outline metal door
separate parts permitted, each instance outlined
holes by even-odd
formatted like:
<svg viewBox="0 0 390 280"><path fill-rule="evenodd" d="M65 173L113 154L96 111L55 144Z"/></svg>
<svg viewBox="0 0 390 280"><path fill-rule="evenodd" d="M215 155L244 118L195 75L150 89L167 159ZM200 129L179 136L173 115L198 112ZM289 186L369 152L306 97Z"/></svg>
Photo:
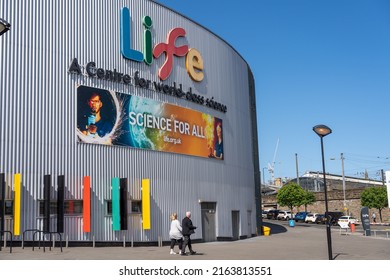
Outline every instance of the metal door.
<svg viewBox="0 0 390 280"><path fill-rule="evenodd" d="M233 240L238 240L239 238L239 211L232 211L232 236Z"/></svg>
<svg viewBox="0 0 390 280"><path fill-rule="evenodd" d="M247 229L248 233L247 231L247 236L249 239L252 235L252 221L251 219L252 211L248 210L247 213L248 231Z"/></svg>
<svg viewBox="0 0 390 280"><path fill-rule="evenodd" d="M202 227L202 231L203 241L207 242L216 241L216 223L215 219L216 207L216 203L210 202L202 202L201 205Z"/></svg>

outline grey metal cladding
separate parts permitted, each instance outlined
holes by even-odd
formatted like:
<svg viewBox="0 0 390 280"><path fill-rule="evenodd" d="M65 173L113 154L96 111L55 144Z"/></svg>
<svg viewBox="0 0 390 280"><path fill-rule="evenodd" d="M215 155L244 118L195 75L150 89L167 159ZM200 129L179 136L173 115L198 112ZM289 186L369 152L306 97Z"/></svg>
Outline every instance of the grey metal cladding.
<svg viewBox="0 0 390 280"><path fill-rule="evenodd" d="M254 197L255 179L253 133L253 125L247 63L229 44L200 25L153 1L74 0L62 1L39 0L33 1L5 0L0 3L0 15L11 23L12 29L0 38L0 122L1 126L0 171L6 173L12 186L12 174L21 173L23 185L22 230L41 227L42 219L39 215L38 201L43 199L43 176L51 173L53 188L51 199L56 200L57 175L65 175L65 200L83 198L83 176L91 176L92 198L92 233L82 233L83 216L65 216L65 234L69 240L123 241L157 241L160 235L164 240L168 239L170 212L177 212L182 219L186 210L193 211L193 221L198 227L194 238L202 238L200 207L199 200L217 202L217 236L232 236L231 210L240 210L240 235L255 234L255 227L248 233L247 224L255 225L255 204ZM94 87L150 98L203 112L223 119L223 131L225 160L220 161L191 156L124 147L78 143L75 131L76 125L76 94L78 85ZM165 84L181 83L186 90L191 87L194 92L225 104L229 110L224 113L188 101L130 85L68 73L68 69L73 59L77 58L81 66L93 60L99 67L132 74L139 70L139 75L152 81L159 81L156 74L164 58L155 59L151 66L124 59L120 52L120 9L126 5L132 12L132 38L142 38L143 30L142 17L149 14L153 21L153 42L165 42L168 31L179 26L186 30L186 36L177 43L186 42L201 53L204 61L205 79L199 83L193 82L186 72L184 58L175 59L173 72ZM130 199L141 200L141 178L149 178L151 183L151 230L142 231L142 215L129 213L129 231L112 231L112 217L106 214L105 201L111 199L111 177L127 177ZM133 39L134 49L142 50L142 39ZM251 222L247 221L248 211L252 213ZM51 220L51 226L55 228L55 215Z"/></svg>

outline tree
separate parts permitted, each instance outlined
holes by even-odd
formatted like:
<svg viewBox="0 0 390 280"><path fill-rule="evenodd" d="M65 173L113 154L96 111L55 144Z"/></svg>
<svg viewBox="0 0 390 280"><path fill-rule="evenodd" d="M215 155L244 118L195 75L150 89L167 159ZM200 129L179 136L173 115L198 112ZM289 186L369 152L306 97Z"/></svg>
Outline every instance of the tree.
<svg viewBox="0 0 390 280"><path fill-rule="evenodd" d="M303 203L301 203L305 206L305 210L307 213L307 205L309 205L313 204L316 200L314 193L307 190L304 190L304 196Z"/></svg>
<svg viewBox="0 0 390 280"><path fill-rule="evenodd" d="M302 205L303 205L305 196L305 191L297 184L290 182L282 187L278 192L276 197L277 199L277 203L281 206L286 206L290 208L291 212L292 215L293 213L293 207L298 207Z"/></svg>
<svg viewBox="0 0 390 280"><path fill-rule="evenodd" d="M381 223L382 221L382 217L381 213L382 209L383 209L388 206L387 191L385 187L370 187L365 189L362 193L361 198L361 205L364 206L377 209L379 212Z"/></svg>

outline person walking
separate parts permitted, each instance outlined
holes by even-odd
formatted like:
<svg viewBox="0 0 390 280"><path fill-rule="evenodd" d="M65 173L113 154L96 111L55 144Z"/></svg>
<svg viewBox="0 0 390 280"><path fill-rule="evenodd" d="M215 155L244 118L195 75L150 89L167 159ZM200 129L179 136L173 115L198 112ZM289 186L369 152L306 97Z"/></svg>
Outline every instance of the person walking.
<svg viewBox="0 0 390 280"><path fill-rule="evenodd" d="M195 231L194 230L198 227L193 226L193 224L191 220L191 212L189 211L186 212L186 216L182 221L182 232L184 239L184 243L183 243L181 255L186 255L186 252L185 252L187 245L189 250L191 255L197 254L196 253L196 252L192 250L192 247L190 235L195 233Z"/></svg>
<svg viewBox="0 0 390 280"><path fill-rule="evenodd" d="M376 223L376 216L375 211L372 215L373 223Z"/></svg>
<svg viewBox="0 0 390 280"><path fill-rule="evenodd" d="M178 243L179 251L180 249L179 254L183 253L182 252L182 248L183 240L182 228L179 221L177 219L177 213L173 213L171 216L171 225L170 229L169 236L171 240L170 250L170 254L176 254L173 249L174 249L175 244Z"/></svg>

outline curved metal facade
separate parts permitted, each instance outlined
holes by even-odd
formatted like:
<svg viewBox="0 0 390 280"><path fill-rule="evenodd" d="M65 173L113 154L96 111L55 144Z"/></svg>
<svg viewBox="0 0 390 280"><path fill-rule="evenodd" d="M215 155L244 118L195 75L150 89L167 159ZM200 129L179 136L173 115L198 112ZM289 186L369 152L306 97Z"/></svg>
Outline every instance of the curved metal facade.
<svg viewBox="0 0 390 280"><path fill-rule="evenodd" d="M217 238L233 238L232 211L238 211L239 236L250 236L256 232L255 187L259 177L258 164L256 121L253 77L247 64L233 48L220 38L203 27L167 8L152 1L73 0L65 1L39 0L35 1L5 0L0 2L0 16L11 23L11 30L0 38L0 122L1 128L0 173L6 173L7 199L13 199L12 184L13 174L20 173L22 177L21 231L29 229L42 228L43 218L39 215L38 202L43 199L43 176L51 173L53 190L50 198L56 201L57 175L65 175L65 200L83 200L82 176L91 176L91 233L83 233L83 216L65 216L64 234L69 241L157 241L161 236L163 240L169 240L170 213L177 212L182 219L187 209L192 212L193 223L198 226L194 239L202 239L201 201L215 203L215 233ZM76 133L77 85L104 89L151 99L209 114L223 120L224 160L220 161L179 154L126 147L78 143ZM195 82L188 76L183 58L175 58L172 73L164 83L171 85L175 82L198 94L225 104L228 109L225 113L186 100L139 87L72 73L68 71L74 57L83 65L92 61L99 67L133 75L137 70L142 78L158 82L157 71L163 62L162 58L155 59L151 65L124 59L120 52L120 10L127 6L131 12L132 47L137 50L143 50L143 31L142 18L148 14L153 20L152 34L154 43L166 41L167 34L172 28L181 27L186 30L186 38L179 38L177 44L186 43L200 52L203 58L205 78L200 82ZM141 179L150 178L151 220L151 230L142 230L142 215L128 213L128 230L112 230L112 215L107 215L105 201L111 200L111 181L113 177L128 178L128 199L141 199ZM57 215L51 215L51 226L55 227ZM11 227L12 217L6 226Z"/></svg>

